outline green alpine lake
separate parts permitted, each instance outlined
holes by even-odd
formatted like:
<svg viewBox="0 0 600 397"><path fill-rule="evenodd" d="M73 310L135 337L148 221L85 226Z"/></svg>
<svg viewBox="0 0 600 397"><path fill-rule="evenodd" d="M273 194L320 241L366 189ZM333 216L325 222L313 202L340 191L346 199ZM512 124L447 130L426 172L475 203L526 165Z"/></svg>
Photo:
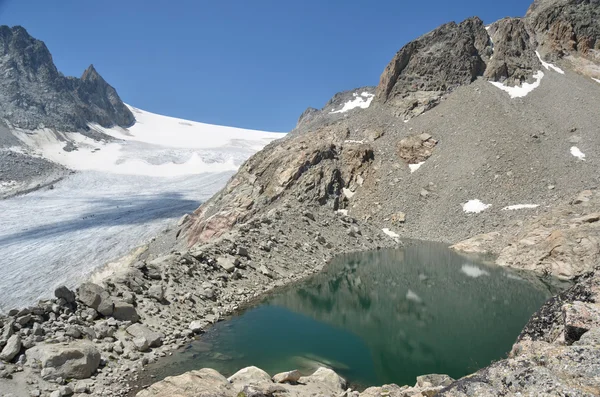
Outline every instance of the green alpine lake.
<svg viewBox="0 0 600 397"><path fill-rule="evenodd" d="M246 366L258 366L271 374L294 369L309 374L320 366L330 367L344 377L356 388L392 383L413 385L417 375L440 373L460 378L506 356L528 319L556 289L546 280L465 258L439 243L416 241L408 241L404 248L345 255L336 258L320 273L302 282L280 290L228 320L216 324L183 351L160 361L160 366L148 370L158 379L205 367L213 368L227 376Z"/></svg>

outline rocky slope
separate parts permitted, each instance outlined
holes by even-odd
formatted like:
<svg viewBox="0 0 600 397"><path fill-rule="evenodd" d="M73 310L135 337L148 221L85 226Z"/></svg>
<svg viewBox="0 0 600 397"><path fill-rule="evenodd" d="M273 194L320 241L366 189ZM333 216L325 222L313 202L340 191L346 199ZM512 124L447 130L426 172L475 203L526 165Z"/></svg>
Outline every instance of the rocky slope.
<svg viewBox="0 0 600 397"><path fill-rule="evenodd" d="M594 230L598 200L567 204L581 191L598 185L597 130L600 120L595 110L600 96L600 86L594 82L599 19L590 19L600 8L598 1L536 1L525 18L503 19L486 28L478 18L447 24L403 47L386 68L375 92L367 88L341 94L323 109L304 112L294 133L273 143L247 161L221 192L143 249L107 270L110 276L97 280L103 287L85 284L76 294L60 289L55 299L22 311L16 310L2 320L3 356L7 362L1 376L14 378L0 385L14 394L29 389L36 395L69 395L75 390L64 379L83 377L96 370L95 380L72 383L76 389L99 395L124 395L145 364L185 344L202 328L264 292L318 271L330 258L339 253L397 245L400 236L455 242L482 233L498 232L487 240L511 241L511 234L521 233L505 264L519 267L536 261L549 271L567 278L581 276L573 289L553 299L531 320L509 358L454 383L439 375L420 379L414 387L390 385L366 390L361 395L583 395L598 395L598 287L594 261L599 254ZM208 369L165 380L139 393L143 396L192 395L275 395L282 393L337 395L360 395L348 390L336 374L323 370L302 380L309 388L294 384L280 386L257 370L245 370L257 376L229 380ZM525 96L512 98L486 80L510 86L532 84L540 71L539 85ZM67 360L66 367L50 357L71 356L70 345L86 358L84 366ZM541 205L515 211L503 208L523 204ZM528 222L535 215L550 216L550 225L542 218ZM559 233L547 238L557 224ZM557 256L564 264L554 267ZM540 258L536 252L552 253Z"/></svg>

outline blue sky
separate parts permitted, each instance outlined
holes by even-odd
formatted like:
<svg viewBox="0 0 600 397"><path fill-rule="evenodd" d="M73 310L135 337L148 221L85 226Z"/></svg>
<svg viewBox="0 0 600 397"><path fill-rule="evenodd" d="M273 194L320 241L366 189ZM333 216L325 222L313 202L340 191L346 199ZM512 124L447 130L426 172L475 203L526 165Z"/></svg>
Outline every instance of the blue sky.
<svg viewBox="0 0 600 397"><path fill-rule="evenodd" d="M407 42L448 21L460 21L475 14L488 23L506 16L523 16L532 0L507 0L500 2L477 0L434 0L413 2L393 0L172 0L168 1L148 0L0 0L0 24L22 25L34 36L47 44L60 71L67 75L79 76L91 62L108 82L115 87L125 102L149 111L203 122L272 131L287 131L293 128L299 116L307 106L320 108L337 92L367 85L376 85L383 69L396 52Z"/></svg>

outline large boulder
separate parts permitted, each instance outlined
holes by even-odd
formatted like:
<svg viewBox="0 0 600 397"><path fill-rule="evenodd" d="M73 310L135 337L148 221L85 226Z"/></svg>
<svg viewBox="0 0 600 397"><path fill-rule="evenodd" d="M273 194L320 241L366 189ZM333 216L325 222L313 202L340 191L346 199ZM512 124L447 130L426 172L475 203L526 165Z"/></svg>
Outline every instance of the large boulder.
<svg viewBox="0 0 600 397"><path fill-rule="evenodd" d="M97 284L88 282L83 284L79 287L77 297L83 304L96 310L101 314L105 316L109 316L112 315L114 308L114 302L106 290Z"/></svg>
<svg viewBox="0 0 600 397"><path fill-rule="evenodd" d="M232 385L228 382L226 378L213 369L200 369L202 370L188 372L178 376L172 377L168 377L163 380L152 385L138 393L135 397L234 397L238 394L234 392Z"/></svg>
<svg viewBox="0 0 600 397"><path fill-rule="evenodd" d="M20 351L22 346L21 341L19 334L13 334L8 340L6 344L0 353L0 360L11 361Z"/></svg>
<svg viewBox="0 0 600 397"><path fill-rule="evenodd" d="M114 301L114 309L112 315L112 317L118 320L123 321L129 321L134 323L139 320L139 316L134 306L131 304L121 301Z"/></svg>
<svg viewBox="0 0 600 397"><path fill-rule="evenodd" d="M237 372L227 379L228 381L233 384L235 389L241 390L244 386L259 386L272 383L271 376L263 370L254 366L250 366L242 369Z"/></svg>
<svg viewBox="0 0 600 397"><path fill-rule="evenodd" d="M100 363L101 356L94 344L88 341L72 342L67 345L53 344L39 344L26 351L27 363L39 362L42 369L42 376L46 379L55 379L59 378L67 379L71 378L76 379L82 379L90 377L96 370Z"/></svg>
<svg viewBox="0 0 600 397"><path fill-rule="evenodd" d="M313 374L309 376L302 377L297 381L302 384L311 384L316 385L320 388L327 390L336 395L342 392L346 389L346 381L341 377L334 371L328 368L320 367Z"/></svg>
<svg viewBox="0 0 600 397"><path fill-rule="evenodd" d="M145 338L148 342L149 347L157 347L161 346L164 335L160 333L154 331L141 324L133 324L126 329L126 332L135 338Z"/></svg>

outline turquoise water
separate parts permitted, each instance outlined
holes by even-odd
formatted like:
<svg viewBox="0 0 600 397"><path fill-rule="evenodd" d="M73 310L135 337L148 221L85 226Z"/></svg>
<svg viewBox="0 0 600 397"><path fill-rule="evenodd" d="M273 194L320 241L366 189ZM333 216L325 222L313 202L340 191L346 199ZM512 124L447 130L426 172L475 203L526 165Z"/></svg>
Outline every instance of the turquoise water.
<svg viewBox="0 0 600 397"><path fill-rule="evenodd" d="M159 378L205 367L214 368L227 376L246 366L255 365L272 374L296 368L307 374L324 365L332 368L356 386L363 387L387 383L414 384L416 376L431 373L445 373L457 379L506 356L519 333L530 317L554 291L541 280L483 264L466 259L441 244L428 242L411 242L401 250L387 250L342 256L333 261L322 273L270 296L257 306L213 327L185 350L160 363L161 367L150 371Z"/></svg>

